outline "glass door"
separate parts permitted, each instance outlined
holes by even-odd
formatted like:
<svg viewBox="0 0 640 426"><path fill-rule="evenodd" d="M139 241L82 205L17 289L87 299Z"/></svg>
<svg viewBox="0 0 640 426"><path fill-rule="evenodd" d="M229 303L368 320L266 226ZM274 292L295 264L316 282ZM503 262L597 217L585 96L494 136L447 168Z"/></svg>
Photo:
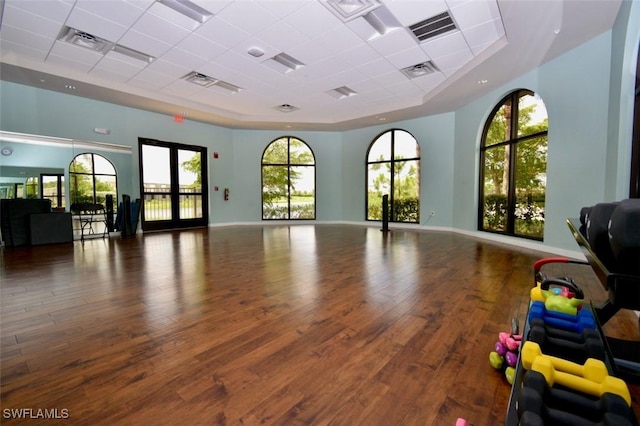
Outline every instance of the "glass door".
<svg viewBox="0 0 640 426"><path fill-rule="evenodd" d="M206 165L207 153L206 148L140 138L140 160L141 190L143 201L143 208L141 213L142 229L146 231L182 228L208 226L208 208L206 182Z"/></svg>

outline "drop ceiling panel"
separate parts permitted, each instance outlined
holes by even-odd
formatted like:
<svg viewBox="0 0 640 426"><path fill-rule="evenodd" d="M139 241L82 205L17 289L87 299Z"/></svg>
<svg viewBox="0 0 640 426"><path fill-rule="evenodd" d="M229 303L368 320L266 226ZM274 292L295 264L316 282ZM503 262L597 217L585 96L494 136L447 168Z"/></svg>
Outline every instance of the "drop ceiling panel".
<svg viewBox="0 0 640 426"><path fill-rule="evenodd" d="M74 11L82 10L111 22L112 24L127 28L135 23L145 11L148 5L142 8L131 3L123 2L115 8L113 0L78 0ZM112 41L117 41L117 38L113 38Z"/></svg>
<svg viewBox="0 0 640 426"><path fill-rule="evenodd" d="M72 8L71 2L67 2L55 0L25 1L24 0L5 0L4 5L5 7L4 14L11 8L17 8L29 12L36 16L46 17L48 19L62 24L66 20L69 13ZM11 19L10 15L8 19L3 17L4 22Z"/></svg>
<svg viewBox="0 0 640 426"><path fill-rule="evenodd" d="M463 105L466 98L484 93L612 27L622 0L598 2L587 0L556 0L550 8L548 2L497 0L379 0L391 21L399 21L406 27L448 9L462 30L421 44L407 28L396 29L369 39L372 30L354 32L355 23L370 26L362 17L346 23L317 0L190 0L214 14L202 25L153 0L5 0L0 39L3 79L24 84L46 80L37 87L64 91L53 83L76 77L77 92L105 101L165 113L172 103L183 111L190 108L197 119L242 128L244 120L260 121L297 124L311 128L316 123L336 123L336 127L378 124L377 115L397 107L405 114L422 115ZM67 43L56 42L57 36L66 25L156 58L151 64L109 50L106 55ZM181 78L193 70L243 88L234 95L222 88L204 89L193 84L191 89ZM430 58L444 71L409 80L399 69L423 62ZM269 68L267 60L279 53L286 53L305 65L287 73ZM358 94L340 99L325 93L345 85ZM288 102L302 110L287 114L274 110L275 106ZM257 58L246 53L252 47L263 49L264 55ZM476 82L489 76L490 83L481 87ZM553 30L562 23L562 32L553 35ZM130 101L126 94L128 87L133 95ZM425 102L417 108L416 98ZM90 90L79 90L84 83ZM505 61L514 65L504 69Z"/></svg>
<svg viewBox="0 0 640 426"><path fill-rule="evenodd" d="M147 13L142 16L131 28L135 31L145 35L150 38L171 45L176 44L185 38L190 32L190 31L178 25L154 15ZM144 52L146 51L143 49L136 49Z"/></svg>
<svg viewBox="0 0 640 426"><path fill-rule="evenodd" d="M26 31L36 34L43 37L51 38L55 38L58 34L60 30L60 22L58 22L13 6L13 2L12 4L5 4L2 23L6 23L1 26L0 30L7 26L6 22L10 22L9 26L16 28L27 29Z"/></svg>
<svg viewBox="0 0 640 426"><path fill-rule="evenodd" d="M402 28L398 28L372 40L369 43L374 49L382 55L391 55L399 51L408 49L416 45L417 43L414 37L409 32L409 30Z"/></svg>
<svg viewBox="0 0 640 426"><path fill-rule="evenodd" d="M447 10L447 5L444 0L413 1L392 1L385 2L387 7L403 26L407 27L413 24L421 21L425 19L439 14Z"/></svg>
<svg viewBox="0 0 640 426"><path fill-rule="evenodd" d="M463 30L494 19L500 18L499 10L495 2L487 1L469 1L453 8L452 8L451 12L459 29Z"/></svg>
<svg viewBox="0 0 640 426"><path fill-rule="evenodd" d="M157 58L167 51L171 48L171 44L159 40L137 31L129 30L119 41L118 43L129 48L139 51Z"/></svg>
<svg viewBox="0 0 640 426"><path fill-rule="evenodd" d="M318 2L310 2L304 7L296 11L284 18L284 21L312 39L320 36L326 32L340 25L340 21L330 12Z"/></svg>
<svg viewBox="0 0 640 426"><path fill-rule="evenodd" d="M459 30L427 41L422 43L421 42L421 47L430 58L436 58L460 51L468 51L469 47L465 38Z"/></svg>
<svg viewBox="0 0 640 426"><path fill-rule="evenodd" d="M285 52L288 50L305 43L309 43L311 39L287 23L279 20L277 23L271 25L258 33L256 37L265 43L274 47L280 51L278 52Z"/></svg>
<svg viewBox="0 0 640 426"><path fill-rule="evenodd" d="M46 62L49 62L51 55L55 55L61 58L68 58L75 62L80 62L91 67L95 66L103 57L103 54L85 48L60 41L56 41Z"/></svg>
<svg viewBox="0 0 640 426"><path fill-rule="evenodd" d="M17 27L4 24L0 33L0 45L2 49L9 48L8 42L12 44L11 51L20 52L19 46L23 46L36 51L41 52L41 58L44 59L52 44L51 39L49 38L38 35L29 31L25 31Z"/></svg>
<svg viewBox="0 0 640 426"><path fill-rule="evenodd" d="M391 55L387 55L387 60L395 67L399 69L405 68L411 66L427 61L429 58L427 55L419 46L416 45L410 48Z"/></svg>
<svg viewBox="0 0 640 426"><path fill-rule="evenodd" d="M112 42L118 41L126 31L127 27L120 25L88 12L82 9L74 8L66 22L67 26L71 27L90 34Z"/></svg>
<svg viewBox="0 0 640 426"><path fill-rule="evenodd" d="M261 6L261 2L257 2L250 0L243 0L234 2L219 12L216 16L221 19L234 26L243 28L247 32L253 35L263 30L278 20L278 18Z"/></svg>

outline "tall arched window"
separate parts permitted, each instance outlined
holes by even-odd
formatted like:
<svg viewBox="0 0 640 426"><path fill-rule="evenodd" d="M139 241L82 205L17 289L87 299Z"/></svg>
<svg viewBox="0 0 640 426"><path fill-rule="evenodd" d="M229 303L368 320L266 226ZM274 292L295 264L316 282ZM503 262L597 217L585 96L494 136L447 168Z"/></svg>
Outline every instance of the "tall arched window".
<svg viewBox="0 0 640 426"><path fill-rule="evenodd" d="M545 105L539 96L528 90L518 90L508 95L494 108L485 125L482 139L480 161L480 200L478 226L480 230L539 240L543 239L544 229L546 182L548 117Z"/></svg>
<svg viewBox="0 0 640 426"><path fill-rule="evenodd" d="M84 153L76 156L72 161L69 167L70 191L71 204L76 203L92 203L105 205L106 194L111 194L117 201L117 187L116 170L112 163L104 157L98 154L90 153Z"/></svg>
<svg viewBox="0 0 640 426"><path fill-rule="evenodd" d="M393 222L408 222L419 223L420 165L420 147L416 140L409 132L397 129L384 132L373 140L369 148L367 156L367 220L382 220L382 195L389 195L389 220Z"/></svg>
<svg viewBox="0 0 640 426"><path fill-rule="evenodd" d="M315 219L315 161L313 152L303 141L294 137L281 137L271 142L266 148L262 157L262 219Z"/></svg>

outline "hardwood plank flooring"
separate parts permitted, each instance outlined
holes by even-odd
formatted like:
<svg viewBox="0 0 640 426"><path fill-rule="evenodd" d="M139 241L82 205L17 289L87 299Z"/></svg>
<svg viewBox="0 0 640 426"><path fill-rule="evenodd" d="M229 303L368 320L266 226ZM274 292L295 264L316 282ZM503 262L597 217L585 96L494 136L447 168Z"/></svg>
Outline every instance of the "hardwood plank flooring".
<svg viewBox="0 0 640 426"><path fill-rule="evenodd" d="M65 245L2 249L0 331L2 424L35 424L35 420L8 419L5 409L64 410L69 419L47 420L47 424L152 424L289 425L453 425L457 417L465 417L475 425L495 425L504 423L510 388L503 377L489 366L488 356L500 331L509 329L512 316L524 323L533 276L532 263L547 254L497 244L447 232L393 230L388 234L371 227L339 225L300 225L292 226L242 226L148 234L130 239L99 239ZM548 275L571 275L597 303L606 297L589 267L578 265L548 265ZM622 312L604 328L619 337L639 339L638 320L631 312ZM640 386L630 385L637 415L640 419Z"/></svg>

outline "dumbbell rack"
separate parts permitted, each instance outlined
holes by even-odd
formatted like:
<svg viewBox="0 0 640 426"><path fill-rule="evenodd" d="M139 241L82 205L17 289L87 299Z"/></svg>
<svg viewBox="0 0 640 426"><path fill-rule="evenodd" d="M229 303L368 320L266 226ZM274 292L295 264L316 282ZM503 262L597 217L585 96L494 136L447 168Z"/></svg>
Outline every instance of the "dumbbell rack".
<svg viewBox="0 0 640 426"><path fill-rule="evenodd" d="M581 249L593 271L608 294L608 300L603 304L593 309L599 323L604 324L609 320L621 309L640 310L640 277L610 272L596 256L580 228L580 219L571 219L566 220L574 238ZM602 334L609 348L615 370L626 380L634 382L640 382L640 341L632 341L608 337Z"/></svg>
<svg viewBox="0 0 640 426"><path fill-rule="evenodd" d="M517 399L517 392L521 387L525 372L520 359L517 365L512 388L510 393L509 402L505 419L505 426L516 426L519 422L516 403ZM620 368L615 364L615 360L609 346L609 342L602 330L600 315L597 309L590 303L584 303L583 308L589 310L595 318L597 333L600 337L605 349L605 356L603 360L610 374L618 377ZM524 327L521 331L523 336L522 344L524 344L531 328L529 321L529 312L528 310ZM632 425L639 425L637 420L634 416L631 420Z"/></svg>

